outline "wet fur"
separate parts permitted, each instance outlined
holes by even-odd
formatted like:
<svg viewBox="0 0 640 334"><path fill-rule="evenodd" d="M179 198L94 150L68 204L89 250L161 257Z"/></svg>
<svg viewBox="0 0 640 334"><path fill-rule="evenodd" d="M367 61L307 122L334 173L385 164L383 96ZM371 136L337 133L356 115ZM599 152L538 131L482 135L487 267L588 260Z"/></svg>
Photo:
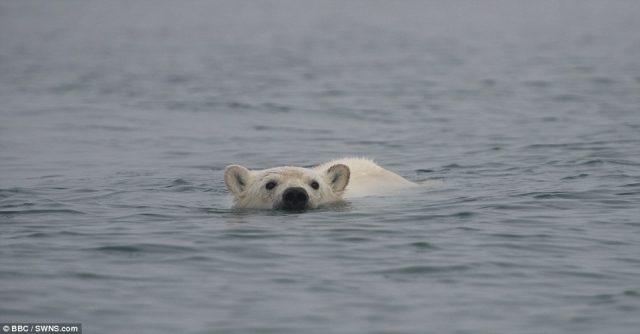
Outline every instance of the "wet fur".
<svg viewBox="0 0 640 334"><path fill-rule="evenodd" d="M285 190L291 187L300 187L306 190L309 197L306 209L314 209L325 204L343 201L343 194L350 197L365 196L374 194L381 188L414 186L415 184L379 166L370 160L362 158L346 158L328 162L313 168L291 167L279 167L262 170L251 171L239 165L228 166L225 170L225 182L228 189L234 197L234 208L261 209L279 209L283 207L282 196ZM270 182L276 183L275 189L267 190L265 185ZM319 189L313 189L311 185L315 180L319 185Z"/></svg>

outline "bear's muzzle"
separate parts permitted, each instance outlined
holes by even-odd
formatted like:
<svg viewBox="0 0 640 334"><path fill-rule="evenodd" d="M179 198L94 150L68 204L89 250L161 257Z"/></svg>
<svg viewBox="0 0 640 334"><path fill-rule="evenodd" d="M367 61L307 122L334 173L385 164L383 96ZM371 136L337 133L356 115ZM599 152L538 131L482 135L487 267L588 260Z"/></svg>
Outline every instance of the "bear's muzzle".
<svg viewBox="0 0 640 334"><path fill-rule="evenodd" d="M285 190L282 196L282 209L287 210L302 210L307 208L309 197L305 189L300 187L292 187Z"/></svg>

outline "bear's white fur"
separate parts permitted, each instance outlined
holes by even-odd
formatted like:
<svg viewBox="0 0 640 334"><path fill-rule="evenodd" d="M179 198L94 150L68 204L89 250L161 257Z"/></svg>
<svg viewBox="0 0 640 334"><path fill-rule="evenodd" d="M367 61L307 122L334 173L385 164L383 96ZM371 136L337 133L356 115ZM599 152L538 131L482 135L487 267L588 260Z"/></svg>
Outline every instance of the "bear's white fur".
<svg viewBox="0 0 640 334"><path fill-rule="evenodd" d="M363 158L345 158L328 162L312 168L290 167L279 167L262 170L251 171L239 165L231 165L226 168L224 175L226 186L234 197L234 208L251 209L291 209L295 210L314 209L324 204L342 201L345 198L384 194L395 189L415 186L416 184L407 180L400 176L379 166L371 160Z"/></svg>

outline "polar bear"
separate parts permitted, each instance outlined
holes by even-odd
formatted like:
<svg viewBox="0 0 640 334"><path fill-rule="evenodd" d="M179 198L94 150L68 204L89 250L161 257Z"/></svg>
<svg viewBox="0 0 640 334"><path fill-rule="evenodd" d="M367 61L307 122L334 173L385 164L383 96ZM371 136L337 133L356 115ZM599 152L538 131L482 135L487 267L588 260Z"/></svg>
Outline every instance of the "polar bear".
<svg viewBox="0 0 640 334"><path fill-rule="evenodd" d="M225 168L224 177L227 188L234 197L234 203L233 208L246 209L262 209L301 210L314 209L325 204L339 202L346 198L385 194L391 190L417 186L415 184L398 175L379 166L371 160L364 158L345 158L328 162L312 168L292 167L279 167L262 170L251 171L239 165L231 165Z"/></svg>

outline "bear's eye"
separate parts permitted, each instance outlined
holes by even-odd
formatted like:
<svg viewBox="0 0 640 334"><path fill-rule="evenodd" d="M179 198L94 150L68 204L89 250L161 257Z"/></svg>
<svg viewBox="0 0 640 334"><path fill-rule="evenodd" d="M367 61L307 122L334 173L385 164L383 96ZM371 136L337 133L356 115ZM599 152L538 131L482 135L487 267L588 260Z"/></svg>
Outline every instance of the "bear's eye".
<svg viewBox="0 0 640 334"><path fill-rule="evenodd" d="M276 183L272 181L271 181L269 182L265 185L265 188L268 190L272 190L274 187L275 189Z"/></svg>
<svg viewBox="0 0 640 334"><path fill-rule="evenodd" d="M311 187L315 190L318 190L319 189L319 185L318 182L314 181L311 183Z"/></svg>

